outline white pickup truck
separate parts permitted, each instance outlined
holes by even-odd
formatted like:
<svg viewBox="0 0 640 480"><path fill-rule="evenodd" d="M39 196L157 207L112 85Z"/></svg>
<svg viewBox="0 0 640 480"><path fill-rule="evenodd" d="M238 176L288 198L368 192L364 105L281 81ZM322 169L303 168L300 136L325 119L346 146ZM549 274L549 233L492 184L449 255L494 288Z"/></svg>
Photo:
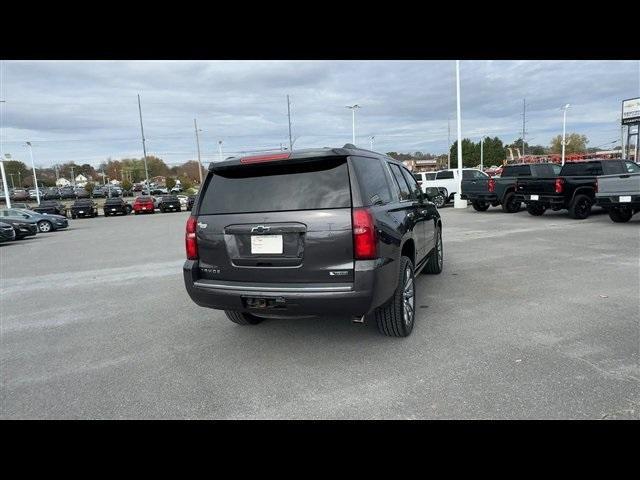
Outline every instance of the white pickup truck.
<svg viewBox="0 0 640 480"><path fill-rule="evenodd" d="M602 176L597 176L597 181L596 204L607 210L612 221L618 223L624 223L629 221L635 213L640 212L640 167L631 162L625 162L628 173L615 174Z"/></svg>
<svg viewBox="0 0 640 480"><path fill-rule="evenodd" d="M434 187L440 189L443 193L445 197L445 203L449 201L453 200L455 194L458 190L458 186L459 182L457 169L448 169L435 172L435 179L422 181L421 186L423 191L428 187ZM462 168L462 175L463 179L487 179L490 177L483 172L477 169L467 168Z"/></svg>

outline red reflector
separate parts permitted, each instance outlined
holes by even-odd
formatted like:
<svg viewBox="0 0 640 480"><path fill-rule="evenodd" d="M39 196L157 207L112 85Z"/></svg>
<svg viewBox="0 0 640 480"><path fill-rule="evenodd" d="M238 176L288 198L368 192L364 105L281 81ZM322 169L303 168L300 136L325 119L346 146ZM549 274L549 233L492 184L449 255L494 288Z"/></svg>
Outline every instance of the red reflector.
<svg viewBox="0 0 640 480"><path fill-rule="evenodd" d="M377 245L374 221L369 209L363 208L353 209L352 216L354 247L354 258L360 260L371 259L375 259L377 255Z"/></svg>
<svg viewBox="0 0 640 480"><path fill-rule="evenodd" d="M288 159L290 155L289 153L277 153L279 154L274 154L254 156L241 158L240 163L243 164L250 164L268 162L272 161Z"/></svg>
<svg viewBox="0 0 640 480"><path fill-rule="evenodd" d="M491 178L488 181L488 191L491 193L495 192L495 179Z"/></svg>
<svg viewBox="0 0 640 480"><path fill-rule="evenodd" d="M558 194L562 193L563 192L563 188L564 180L561 178L557 178L555 181L555 193Z"/></svg>
<svg viewBox="0 0 640 480"><path fill-rule="evenodd" d="M197 220L196 217L190 216L187 221L186 228L185 243L187 259L192 260L198 259L198 251L196 235Z"/></svg>

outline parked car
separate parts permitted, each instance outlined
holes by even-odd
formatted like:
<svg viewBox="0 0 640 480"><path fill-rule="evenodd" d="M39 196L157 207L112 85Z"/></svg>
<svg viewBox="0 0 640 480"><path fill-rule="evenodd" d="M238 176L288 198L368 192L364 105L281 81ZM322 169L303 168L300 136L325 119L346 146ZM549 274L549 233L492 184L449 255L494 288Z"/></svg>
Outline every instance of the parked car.
<svg viewBox="0 0 640 480"><path fill-rule="evenodd" d="M181 193L183 190L181 186L180 185L176 185L171 189L171 193Z"/></svg>
<svg viewBox="0 0 640 480"><path fill-rule="evenodd" d="M106 196L106 190L101 186L95 188L94 189L91 194L92 199L93 198L105 198Z"/></svg>
<svg viewBox="0 0 640 480"><path fill-rule="evenodd" d="M75 198L80 199L85 199L90 198L90 195L84 187L78 187L74 189Z"/></svg>
<svg viewBox="0 0 640 480"><path fill-rule="evenodd" d="M19 188L16 188L11 191L10 192L10 198L13 202L13 200L20 201L25 201L29 199L29 195L27 190Z"/></svg>
<svg viewBox="0 0 640 480"><path fill-rule="evenodd" d="M166 213L168 211L174 211L181 212L181 205L180 201L178 197L174 195L166 195L161 197L160 196L160 200L158 204L158 208L162 213Z"/></svg>
<svg viewBox="0 0 640 480"><path fill-rule="evenodd" d="M75 219L79 217L98 217L98 204L91 199L87 198L85 199L77 199L73 204L70 209L72 218Z"/></svg>
<svg viewBox="0 0 640 480"><path fill-rule="evenodd" d="M133 204L133 210L135 215L142 213L155 213L154 197L148 196L137 196Z"/></svg>
<svg viewBox="0 0 640 480"><path fill-rule="evenodd" d="M38 194L37 193L35 189L30 189L28 192L29 199L37 199Z"/></svg>
<svg viewBox="0 0 640 480"><path fill-rule="evenodd" d="M0 219L3 223L8 224L12 226L15 232L15 240L19 240L29 236L34 236L38 233L38 228L37 223L33 220L22 217L14 217L4 216L2 211L0 211Z"/></svg>
<svg viewBox="0 0 640 480"><path fill-rule="evenodd" d="M437 172L414 172L413 175L416 180L417 181L419 186L422 187L422 183L426 181L435 180Z"/></svg>
<svg viewBox="0 0 640 480"><path fill-rule="evenodd" d="M61 199L60 193L58 189L59 188L55 188L52 187L45 189L42 191L41 200L57 200Z"/></svg>
<svg viewBox="0 0 640 480"><path fill-rule="evenodd" d="M4 242L9 241L15 240L16 236L16 232L11 224L0 222L0 243Z"/></svg>
<svg viewBox="0 0 640 480"><path fill-rule="evenodd" d="M59 191L59 198L62 199L75 199L76 197L76 192L74 188L70 186L66 187L62 187Z"/></svg>
<svg viewBox="0 0 640 480"><path fill-rule="evenodd" d="M186 207L188 202L188 196L184 195L176 195L180 202L181 207Z"/></svg>
<svg viewBox="0 0 640 480"><path fill-rule="evenodd" d="M448 169L436 172L435 180L423 180L421 186L423 190L428 187L434 187L439 188L445 197L445 204L454 199L454 195L458 192L458 173L457 169ZM462 171L463 179L468 178L490 178L485 173L478 169L464 168Z"/></svg>
<svg viewBox="0 0 640 480"><path fill-rule="evenodd" d="M189 211L191 211L194 206L195 202L197 199L197 195L189 195L188 198L186 208Z"/></svg>
<svg viewBox="0 0 640 480"><path fill-rule="evenodd" d="M617 174L597 177L597 181L596 204L606 209L612 221L618 223L624 223L629 221L635 213L640 212L640 167L636 163L626 162L627 173Z"/></svg>
<svg viewBox="0 0 640 480"><path fill-rule="evenodd" d="M590 160L578 162L568 162L562 167L558 176L531 178L518 178L516 185L517 199L526 203L528 212L532 215L538 216L543 214L549 208L555 211L564 209L568 210L571 217L577 219L586 219L590 215L592 206L594 204L597 185L596 176L626 173L629 164L634 164L630 161L618 160Z"/></svg>
<svg viewBox="0 0 640 480"><path fill-rule="evenodd" d="M57 200L45 200L41 201L40 205L33 207L32 210L38 213L43 213L59 215L66 217L67 215L67 208L64 204Z"/></svg>
<svg viewBox="0 0 640 480"><path fill-rule="evenodd" d="M103 207L105 217L120 214L127 215L132 212L132 207L133 206L119 197L105 199L106 200Z"/></svg>
<svg viewBox="0 0 640 480"><path fill-rule="evenodd" d="M24 209L28 209L32 208L26 203L23 203L11 202L11 207L13 208Z"/></svg>
<svg viewBox="0 0 640 480"><path fill-rule="evenodd" d="M520 210L522 202L516 199L515 185L518 178L545 177L557 176L562 166L552 163L540 163L538 164L515 164L505 165L500 176L491 177L481 176L471 170L466 179L463 174L461 198L471 201L473 208L477 211L485 211L491 206L502 206L503 211L509 213L515 213Z"/></svg>
<svg viewBox="0 0 640 480"><path fill-rule="evenodd" d="M0 217L22 218L33 221L37 224L38 230L39 232L44 233L68 227L68 222L67 218L59 215L49 214L43 214L30 210L14 208L0 210Z"/></svg>
<svg viewBox="0 0 640 480"><path fill-rule="evenodd" d="M259 323L264 317L335 314L349 316L359 323L373 315L382 334L403 337L411 334L415 321L415 277L419 272L440 273L443 267L442 224L437 207L425 198L415 179L402 163L388 157L347 144L342 148L325 148L229 159L211 164L195 210L187 221L184 278L187 291L194 302L200 306L223 310L232 322L245 325Z"/></svg>

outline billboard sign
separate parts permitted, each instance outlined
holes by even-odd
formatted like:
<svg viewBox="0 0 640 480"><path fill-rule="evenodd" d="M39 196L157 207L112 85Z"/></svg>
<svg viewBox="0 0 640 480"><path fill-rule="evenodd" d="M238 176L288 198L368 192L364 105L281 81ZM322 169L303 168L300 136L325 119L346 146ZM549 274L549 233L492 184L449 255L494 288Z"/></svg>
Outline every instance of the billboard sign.
<svg viewBox="0 0 640 480"><path fill-rule="evenodd" d="M624 100L622 104L622 124L640 123L640 97L638 98Z"/></svg>

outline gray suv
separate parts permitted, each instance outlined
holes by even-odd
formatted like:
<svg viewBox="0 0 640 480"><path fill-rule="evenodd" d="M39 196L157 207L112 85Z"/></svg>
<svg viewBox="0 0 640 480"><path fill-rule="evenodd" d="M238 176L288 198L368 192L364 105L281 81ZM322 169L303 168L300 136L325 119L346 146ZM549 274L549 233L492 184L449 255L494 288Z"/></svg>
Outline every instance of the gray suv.
<svg viewBox="0 0 640 480"><path fill-rule="evenodd" d="M210 165L208 174L186 226L186 260L183 270L187 292L195 303L203 307L224 310L230 321L245 325L258 324L263 318L320 315L350 316L354 321L363 322L367 317L374 318L382 334L404 338L412 332L415 318L415 276L422 271L438 275L443 269L442 224L438 209L425 197L412 174L399 162L387 156L346 144L343 148L324 148L246 157L233 157Z"/></svg>

